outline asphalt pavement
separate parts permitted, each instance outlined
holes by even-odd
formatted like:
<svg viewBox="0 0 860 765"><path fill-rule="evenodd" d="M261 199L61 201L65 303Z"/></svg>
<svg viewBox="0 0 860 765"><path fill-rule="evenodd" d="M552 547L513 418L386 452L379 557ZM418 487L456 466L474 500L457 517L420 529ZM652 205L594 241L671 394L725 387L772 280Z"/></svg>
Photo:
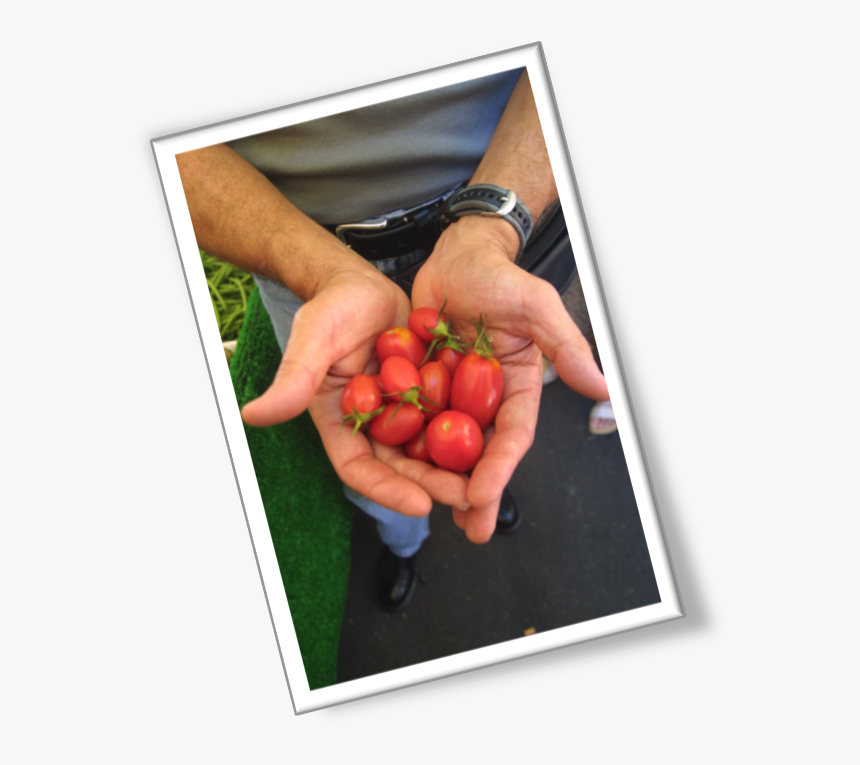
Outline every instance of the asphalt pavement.
<svg viewBox="0 0 860 765"><path fill-rule="evenodd" d="M422 579L410 603L401 611L390 613L376 603L375 564L383 548L372 519L356 511L352 535L352 563L338 659L338 682L343 682L511 640L521 639L532 631L543 632L659 602L659 597L618 434L594 436L587 431L588 412L593 402L578 395L558 380L544 387L535 442L517 469L509 485L523 516L522 526L509 536L496 534L487 545L473 545L453 523L450 508L436 506L430 516L431 535L418 554L417 567Z"/></svg>

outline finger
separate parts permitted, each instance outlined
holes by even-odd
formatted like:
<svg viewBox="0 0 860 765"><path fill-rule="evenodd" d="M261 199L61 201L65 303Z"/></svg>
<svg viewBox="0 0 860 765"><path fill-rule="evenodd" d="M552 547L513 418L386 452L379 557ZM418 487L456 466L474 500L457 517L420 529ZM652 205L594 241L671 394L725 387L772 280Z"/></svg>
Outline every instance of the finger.
<svg viewBox="0 0 860 765"><path fill-rule="evenodd" d="M426 516L432 510L432 497L414 481L403 476L375 457L370 442L361 431L353 436L340 426L340 389L328 393L318 395L311 404L310 411L321 437L328 456L341 480L356 491L381 506L409 516Z"/></svg>
<svg viewBox="0 0 860 765"><path fill-rule="evenodd" d="M333 360L334 344L331 340L332 329L329 314L325 311L316 310L312 302L301 307L295 316L287 347L273 382L263 395L242 407L242 419L249 425L261 427L285 422L300 414L309 407L311 401L323 382Z"/></svg>
<svg viewBox="0 0 860 765"><path fill-rule="evenodd" d="M398 474L378 460L368 455L361 458L349 461L341 465L338 473L344 482L356 491L382 507L411 517L424 517L432 511L433 499L414 482Z"/></svg>
<svg viewBox="0 0 860 765"><path fill-rule="evenodd" d="M489 541L495 530L500 502L500 498L487 507L481 508L472 507L465 514L465 532L468 540L476 544L483 544Z"/></svg>
<svg viewBox="0 0 860 765"><path fill-rule="evenodd" d="M560 377L570 387L588 398L600 401L610 399L605 379L594 358L589 345L568 313L555 289L548 283L536 278L530 286L527 315L532 318L530 329L533 338L545 356L553 362Z"/></svg>
<svg viewBox="0 0 860 765"><path fill-rule="evenodd" d="M465 530L466 520L466 512L459 510L455 508L452 508L453 519L456 526L462 530Z"/></svg>
<svg viewBox="0 0 860 765"><path fill-rule="evenodd" d="M467 490L470 481L465 475L448 471L422 461L408 458L399 447L386 446L371 440L375 456L399 474L419 485L437 502L461 510L468 510Z"/></svg>
<svg viewBox="0 0 860 765"><path fill-rule="evenodd" d="M505 398L495 418L494 431L486 441L483 455L472 471L467 497L472 506L481 508L499 500L516 467L533 443L539 408L541 389L540 362L524 366L509 366L505 368Z"/></svg>

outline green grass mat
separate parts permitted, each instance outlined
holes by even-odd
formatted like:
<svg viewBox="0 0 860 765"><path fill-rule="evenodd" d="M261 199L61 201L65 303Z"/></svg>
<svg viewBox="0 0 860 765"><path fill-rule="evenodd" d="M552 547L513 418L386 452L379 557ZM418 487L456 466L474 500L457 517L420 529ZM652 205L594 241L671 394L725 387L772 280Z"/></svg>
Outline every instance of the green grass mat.
<svg viewBox="0 0 860 765"><path fill-rule="evenodd" d="M342 492L342 485L327 456L309 414L305 413L284 425L265 428L244 426L310 688L321 688L335 683L338 645L346 598L350 561L350 542L353 508ZM247 309L235 352L230 365L234 388L240 407L264 392L273 378L281 357L269 317L254 286L247 302Z"/></svg>

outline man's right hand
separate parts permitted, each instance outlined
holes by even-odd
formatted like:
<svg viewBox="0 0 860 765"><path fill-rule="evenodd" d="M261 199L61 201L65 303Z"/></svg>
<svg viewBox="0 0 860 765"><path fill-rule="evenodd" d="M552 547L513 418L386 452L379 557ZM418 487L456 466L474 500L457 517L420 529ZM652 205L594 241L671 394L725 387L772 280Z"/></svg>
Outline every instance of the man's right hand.
<svg viewBox="0 0 860 765"><path fill-rule="evenodd" d="M349 428L341 428L341 397L343 388L353 375L376 372L375 341L379 334L393 326L406 326L410 305L403 291L340 241L293 206L262 174L226 145L217 145L176 156L199 247L242 268L284 283L305 302L295 316L289 343L274 382L264 395L243 407L243 418L249 425L264 426L285 422L309 408L335 470L347 485L384 507L415 517L429 514L433 499L465 510L466 478L405 457L401 448L379 445L360 433L351 438Z"/></svg>
<svg viewBox="0 0 860 765"><path fill-rule="evenodd" d="M349 428L342 428L341 396L345 385L357 374L378 372L374 345L378 336L391 326L406 326L410 304L404 292L369 264L353 263L333 275L296 314L287 348L273 383L264 395L243 407L242 418L252 426L265 426L287 421L309 408L331 462L344 483L380 505L410 516L423 516L430 512L433 499L466 510L467 480L462 476L407 458L400 447L386 447L370 439L360 432L351 437Z"/></svg>

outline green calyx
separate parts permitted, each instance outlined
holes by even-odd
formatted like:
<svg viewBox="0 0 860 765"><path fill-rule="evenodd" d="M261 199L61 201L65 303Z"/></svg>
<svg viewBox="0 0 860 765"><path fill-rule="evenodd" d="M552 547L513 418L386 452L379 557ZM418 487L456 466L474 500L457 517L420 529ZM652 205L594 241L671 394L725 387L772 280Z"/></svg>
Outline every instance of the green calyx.
<svg viewBox="0 0 860 765"><path fill-rule="evenodd" d="M354 407L352 412L344 417L341 422L341 430L346 422L353 422L354 426L351 435L352 438L361 428L365 424L384 411L384 406L376 410L366 413L361 413Z"/></svg>
<svg viewBox="0 0 860 765"><path fill-rule="evenodd" d="M492 343L492 338L485 333L485 322L483 318L483 314L481 314L479 321L472 320L478 334L475 342L473 346L473 351L484 358L493 358Z"/></svg>
<svg viewBox="0 0 860 765"><path fill-rule="evenodd" d="M461 353L466 353L459 341L459 336L452 334L449 323L442 318L444 310L447 304L447 296L438 314L436 327L432 329L424 328L434 336L421 365L427 362L434 350L446 347L451 348Z"/></svg>
<svg viewBox="0 0 860 765"><path fill-rule="evenodd" d="M423 394L421 386L415 386L403 392L384 393L383 396L388 396L397 395L401 396L401 400L393 412L388 424L390 425L399 410L405 403L412 404L422 411L426 411L427 407L422 402L422 401L432 404L435 409L440 409L439 405L434 401Z"/></svg>

